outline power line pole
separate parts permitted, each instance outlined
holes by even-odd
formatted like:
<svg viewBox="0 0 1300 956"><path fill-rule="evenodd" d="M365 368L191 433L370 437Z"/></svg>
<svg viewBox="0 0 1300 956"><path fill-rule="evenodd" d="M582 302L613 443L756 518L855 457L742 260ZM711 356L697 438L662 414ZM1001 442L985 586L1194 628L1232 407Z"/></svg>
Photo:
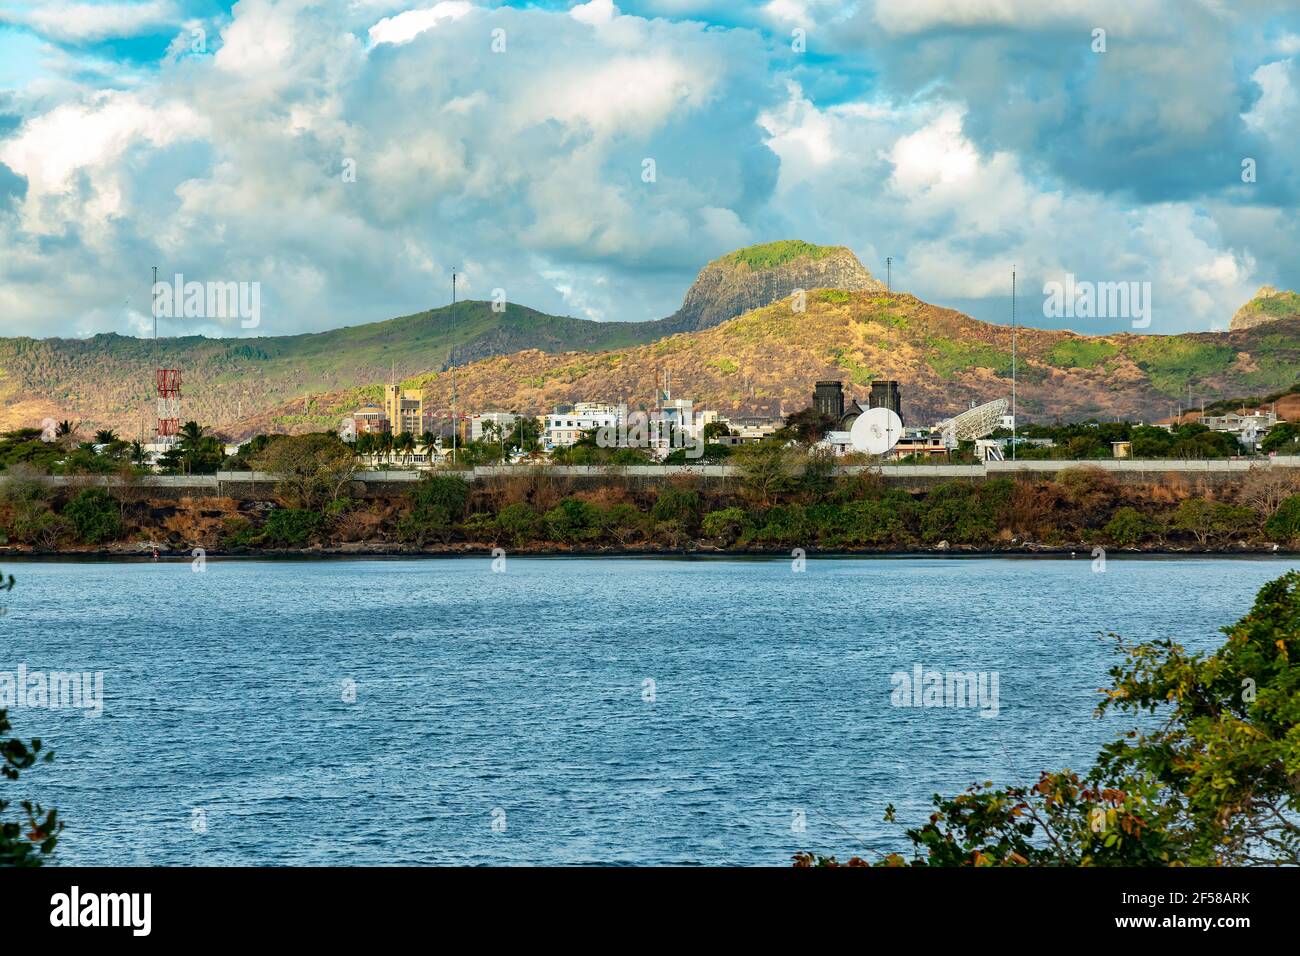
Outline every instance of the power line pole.
<svg viewBox="0 0 1300 956"><path fill-rule="evenodd" d="M457 273L453 268L452 283L451 333L450 355L452 380L451 387L451 403L453 432L452 439L452 464L456 463L457 440L458 434L457 395L455 352L456 340L456 287Z"/></svg>
<svg viewBox="0 0 1300 956"><path fill-rule="evenodd" d="M1011 309L1012 331L1012 427L1013 431L1012 450L1012 460L1015 461L1017 457L1017 430L1018 426L1017 415L1017 336L1016 313L1016 269L1013 263L1012 278L1012 296Z"/></svg>
<svg viewBox="0 0 1300 956"><path fill-rule="evenodd" d="M887 294L892 294L892 257L886 257L887 275Z"/></svg>

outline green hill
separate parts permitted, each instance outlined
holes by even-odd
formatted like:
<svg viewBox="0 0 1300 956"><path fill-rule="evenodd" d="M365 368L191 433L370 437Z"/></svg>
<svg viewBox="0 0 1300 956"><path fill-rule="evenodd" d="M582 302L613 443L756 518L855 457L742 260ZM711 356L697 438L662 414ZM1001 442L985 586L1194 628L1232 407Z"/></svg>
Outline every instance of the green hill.
<svg viewBox="0 0 1300 956"><path fill-rule="evenodd" d="M467 301L440 309L374 323L300 335L229 339L192 336L151 340L104 333L88 339L0 339L0 429L37 424L44 418L70 418L136 435L142 417L152 419L154 369L171 366L183 370L183 414L205 422L229 423L303 396L382 383L395 374L398 380L419 372L449 367L453 340L457 345L456 363L527 349L555 352L619 348L651 340L661 333L643 323L603 323L550 315L514 304L497 313L489 302Z"/></svg>

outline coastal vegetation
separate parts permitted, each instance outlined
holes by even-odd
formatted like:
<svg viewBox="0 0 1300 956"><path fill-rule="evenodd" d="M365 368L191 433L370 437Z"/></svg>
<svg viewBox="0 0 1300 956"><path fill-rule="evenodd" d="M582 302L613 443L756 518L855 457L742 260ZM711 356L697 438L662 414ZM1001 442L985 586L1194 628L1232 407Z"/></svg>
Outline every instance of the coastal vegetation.
<svg viewBox="0 0 1300 956"><path fill-rule="evenodd" d="M21 774L39 763L53 761L53 751L44 750L40 739L25 740L7 736L12 729L6 709L0 708L0 776L9 783L0 783L0 866L39 866L53 853L63 826L55 809L47 809L36 802L24 799L17 803L18 814L14 812L14 802L7 789L20 779ZM0 574L0 592L11 591L15 583L12 575Z"/></svg>
<svg viewBox="0 0 1300 956"><path fill-rule="evenodd" d="M982 782L953 797L935 796L929 821L906 830L909 852L885 854L873 862L854 856L842 865L835 857L801 851L793 858L797 867L824 866L1189 866L1300 865L1300 668L1294 663L1300 653L1300 572L1291 572L1262 587L1249 614L1223 630L1227 640L1213 653L1191 653L1169 638L1132 643L1112 634L1122 660L1110 670L1111 681L1095 711L1098 717L1114 712L1137 717L1140 725L1103 746L1089 772L1043 771L1036 782L1004 787ZM886 809L885 821L896 822L893 805Z"/></svg>
<svg viewBox="0 0 1300 956"><path fill-rule="evenodd" d="M435 470L421 479L369 490L356 480L357 459L350 448L331 434L269 438L249 462L279 479L254 496L160 499L138 484L48 486L30 465L12 466L0 488L0 544L36 552L72 548L201 547L211 550L300 548L459 551L505 546L528 551L787 551L796 547L820 551L1021 550L1092 548L1195 550L1292 548L1300 544L1300 475L1289 469L1258 468L1216 485L1173 473L1142 482L1119 482L1111 473L1084 465L1045 476L928 480L910 488L888 483L877 472L843 473L829 456L778 440L726 449L730 475L645 478L618 471L617 464L645 462L640 452L579 444L565 459L614 466L592 477L561 476L544 467L520 465L503 474L468 481L459 470ZM792 417L788 435L819 426L814 416Z"/></svg>

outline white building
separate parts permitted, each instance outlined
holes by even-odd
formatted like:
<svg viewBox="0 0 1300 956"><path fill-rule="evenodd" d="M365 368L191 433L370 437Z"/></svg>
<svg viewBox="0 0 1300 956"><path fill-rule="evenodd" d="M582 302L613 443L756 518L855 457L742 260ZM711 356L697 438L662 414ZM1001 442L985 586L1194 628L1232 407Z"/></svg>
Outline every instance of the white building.
<svg viewBox="0 0 1300 956"><path fill-rule="evenodd" d="M614 405L603 403L578 403L568 412L555 412L545 416L543 436L543 443L546 451L574 445L585 432L604 427L618 427L627 419L626 405Z"/></svg>
<svg viewBox="0 0 1300 956"><path fill-rule="evenodd" d="M1243 409L1240 413L1231 413L1219 416L1207 416L1201 420L1211 430L1229 433L1238 438L1242 445L1252 450L1256 449L1267 433L1280 420L1274 411L1257 409L1248 412Z"/></svg>
<svg viewBox="0 0 1300 956"><path fill-rule="evenodd" d="M726 436L719 436L714 439L715 443L732 446L759 442L781 428L783 424L782 419L759 417L739 417L734 419L714 418L728 426L730 434Z"/></svg>
<svg viewBox="0 0 1300 956"><path fill-rule="evenodd" d="M484 425L493 424L499 427L501 433L509 433L522 416L516 413L496 412L488 412L470 416L470 441L481 441L484 436Z"/></svg>

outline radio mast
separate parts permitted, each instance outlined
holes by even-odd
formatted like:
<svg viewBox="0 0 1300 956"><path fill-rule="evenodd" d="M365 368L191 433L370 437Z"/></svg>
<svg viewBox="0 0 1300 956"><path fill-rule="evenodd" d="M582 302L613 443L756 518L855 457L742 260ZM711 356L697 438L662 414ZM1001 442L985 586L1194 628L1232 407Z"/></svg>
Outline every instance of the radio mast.
<svg viewBox="0 0 1300 956"><path fill-rule="evenodd" d="M1011 321L1012 325L1012 402L1011 406L1013 435L1012 440L1012 460L1016 461L1017 449L1017 336L1016 313L1016 268L1013 263L1012 277Z"/></svg>

